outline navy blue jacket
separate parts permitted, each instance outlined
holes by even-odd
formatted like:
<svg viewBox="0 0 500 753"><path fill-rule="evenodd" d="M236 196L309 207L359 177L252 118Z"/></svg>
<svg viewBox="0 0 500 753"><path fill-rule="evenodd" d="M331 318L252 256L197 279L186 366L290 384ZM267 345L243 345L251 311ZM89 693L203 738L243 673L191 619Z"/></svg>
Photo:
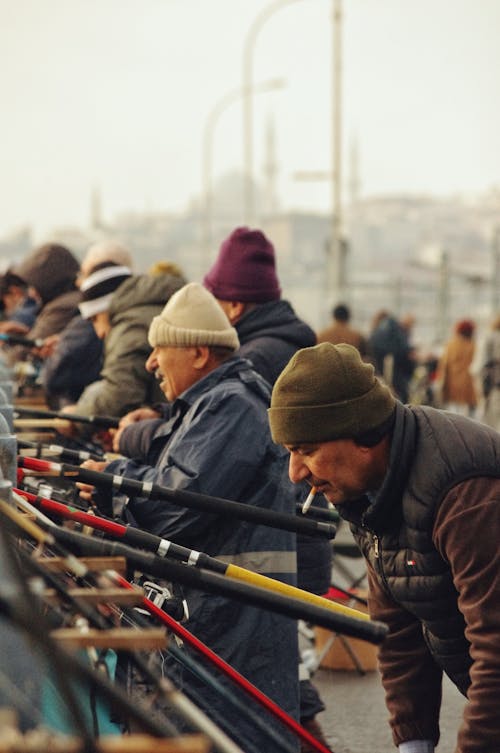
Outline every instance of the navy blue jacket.
<svg viewBox="0 0 500 753"><path fill-rule="evenodd" d="M183 393L169 408L169 418L142 422L129 426L121 436L134 459L119 459L106 466L107 472L178 489L204 493L276 511L295 513L295 494L288 476L288 453L272 442L267 417L271 389L244 358L232 357ZM296 716L298 708L297 635L296 621L224 597L184 587L190 614L186 627L288 712ZM296 536L289 532L238 520L216 512L210 514L154 499L130 498L126 510L134 523L143 529L223 560L292 584L296 582Z"/></svg>
<svg viewBox="0 0 500 753"><path fill-rule="evenodd" d="M285 299L258 305L249 311L234 325L237 331L240 342L239 355L252 361L256 371L272 385L295 352L299 349L316 345L316 336L314 332L305 322L298 318L290 304Z"/></svg>
<svg viewBox="0 0 500 753"><path fill-rule="evenodd" d="M61 407L65 404L71 404L76 402L86 386L99 378L102 363L103 351L102 341L98 338L91 322L77 315L69 323L62 332L57 346L53 354L44 361L42 372L42 381L49 403L55 408Z"/></svg>

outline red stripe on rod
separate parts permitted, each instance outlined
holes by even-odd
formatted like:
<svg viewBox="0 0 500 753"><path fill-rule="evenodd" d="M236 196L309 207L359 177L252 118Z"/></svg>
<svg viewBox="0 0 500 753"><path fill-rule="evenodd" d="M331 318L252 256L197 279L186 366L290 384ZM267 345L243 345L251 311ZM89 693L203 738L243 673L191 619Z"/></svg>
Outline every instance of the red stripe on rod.
<svg viewBox="0 0 500 753"><path fill-rule="evenodd" d="M73 509L62 503L19 489L14 489L13 491L47 512L51 512L63 518L75 521L118 537L124 537L127 532L127 527L110 520L81 511Z"/></svg>
<svg viewBox="0 0 500 753"><path fill-rule="evenodd" d="M56 463L41 459L36 458L32 458L20 456L18 459L18 465L19 467L37 471L61 471L61 464Z"/></svg>

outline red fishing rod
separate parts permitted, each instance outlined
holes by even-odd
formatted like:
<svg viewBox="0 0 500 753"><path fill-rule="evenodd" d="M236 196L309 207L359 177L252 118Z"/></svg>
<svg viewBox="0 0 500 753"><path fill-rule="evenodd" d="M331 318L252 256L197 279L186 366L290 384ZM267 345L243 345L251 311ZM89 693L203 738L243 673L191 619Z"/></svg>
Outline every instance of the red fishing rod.
<svg viewBox="0 0 500 753"><path fill-rule="evenodd" d="M270 712L273 717L277 719L304 742L319 753L330 753L332 751L314 737L303 727L280 707L241 674L198 639L190 632L157 606L151 600L144 596L141 601L144 607L163 624L225 675L230 678L259 704ZM125 589L133 589L132 585L122 576L114 571L107 571L108 577L116 584Z"/></svg>
<svg viewBox="0 0 500 753"><path fill-rule="evenodd" d="M56 476L82 482L116 491L131 496L161 499L178 505L200 510L213 514L223 514L254 523L312 536L333 539L336 533L336 526L326 522L274 511L226 499L183 490L176 490L148 482L143 482L117 475L88 469L77 466L52 462L39 459L18 456L19 467L50 476Z"/></svg>

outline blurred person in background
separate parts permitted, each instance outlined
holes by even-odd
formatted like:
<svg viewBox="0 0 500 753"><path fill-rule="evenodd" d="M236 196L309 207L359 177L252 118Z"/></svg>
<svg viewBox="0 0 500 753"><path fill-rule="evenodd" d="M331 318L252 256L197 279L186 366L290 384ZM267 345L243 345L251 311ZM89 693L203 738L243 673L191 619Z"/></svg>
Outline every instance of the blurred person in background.
<svg viewBox="0 0 500 753"><path fill-rule="evenodd" d="M474 336L475 332L475 323L467 318L457 322L454 329L454 333L445 345L444 350L439 360L436 378L443 408L465 415L473 416L477 405L477 396L471 369L475 352Z"/></svg>
<svg viewBox="0 0 500 753"><path fill-rule="evenodd" d="M381 310L374 316L371 332L368 338L368 352L376 371L392 389L395 394L403 403L407 403L409 399L409 385L415 368L414 351L409 340L409 330L399 322L395 316L385 310Z"/></svg>
<svg viewBox="0 0 500 753"><path fill-rule="evenodd" d="M0 305L2 316L0 323L0 333L25 335L33 326L39 309L39 303L29 293L27 283L21 277L8 270L0 278Z"/></svg>
<svg viewBox="0 0 500 753"><path fill-rule="evenodd" d="M500 313L494 319L489 330L483 340L477 347L472 369L473 373L477 376L477 390L480 398L477 417L484 423L500 431Z"/></svg>
<svg viewBox="0 0 500 753"><path fill-rule="evenodd" d="M83 318L91 321L98 338L102 340L104 345L103 364L98 379L87 385L76 403L65 407L64 412L85 416L103 415L119 417L136 408L162 400L163 395L153 374L146 371L144 365L151 351L147 337L150 322L161 310L172 294L186 283L181 275L163 274L158 276L144 275L133 275L130 268L109 262L102 262L81 284L82 299L79 312ZM85 426L74 423L70 433L86 434Z"/></svg>
<svg viewBox="0 0 500 753"><path fill-rule="evenodd" d="M12 271L25 281L29 287L29 295L39 302L39 311L33 325L26 334L31 339L43 339L51 335L61 332L71 319L78 314L78 306L80 299L80 294L76 284L76 279L80 266L76 258L68 248L56 243L47 243L36 249Z"/></svg>
<svg viewBox="0 0 500 753"><path fill-rule="evenodd" d="M329 326L318 332L317 337L317 343L328 342L333 344L346 343L356 347L363 358L367 353L367 344L365 336L358 330L352 327L350 323L351 317L351 312L349 307L345 304L340 303L333 308L331 313L333 321Z"/></svg>
<svg viewBox="0 0 500 753"><path fill-rule="evenodd" d="M69 249L57 243L50 242L37 248L12 269L13 273L23 280L28 285L28 295L38 303L38 310L34 323L22 334L28 339L41 341L50 336L61 332L71 319L78 314L78 306L80 294L75 282L79 267L78 261ZM38 386L43 360L39 349L23 345L17 345L6 348L7 360L15 368L18 391L28 381Z"/></svg>
<svg viewBox="0 0 500 753"><path fill-rule="evenodd" d="M57 410L78 400L86 386L99 378L103 360L103 341L97 337L91 321L82 317L79 311L61 332L45 338L42 348L38 352L44 361L41 373L41 381L46 394L46 401L50 408ZM131 252L118 241L111 239L91 244L83 258L76 280L78 288L96 267L108 262L123 266L131 270L133 262ZM84 370L81 363L85 363Z"/></svg>

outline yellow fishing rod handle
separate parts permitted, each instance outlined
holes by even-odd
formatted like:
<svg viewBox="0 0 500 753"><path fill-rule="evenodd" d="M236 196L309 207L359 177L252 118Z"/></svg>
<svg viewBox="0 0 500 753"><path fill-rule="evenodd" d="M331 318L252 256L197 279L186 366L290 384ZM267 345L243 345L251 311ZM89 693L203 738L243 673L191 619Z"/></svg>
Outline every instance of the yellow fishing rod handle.
<svg viewBox="0 0 500 753"><path fill-rule="evenodd" d="M364 621L370 621L370 617L365 613L338 603L315 594L260 574L251 571L233 564L228 564L226 571L226 576L246 583L273 591L282 595L318 606L339 614Z"/></svg>

